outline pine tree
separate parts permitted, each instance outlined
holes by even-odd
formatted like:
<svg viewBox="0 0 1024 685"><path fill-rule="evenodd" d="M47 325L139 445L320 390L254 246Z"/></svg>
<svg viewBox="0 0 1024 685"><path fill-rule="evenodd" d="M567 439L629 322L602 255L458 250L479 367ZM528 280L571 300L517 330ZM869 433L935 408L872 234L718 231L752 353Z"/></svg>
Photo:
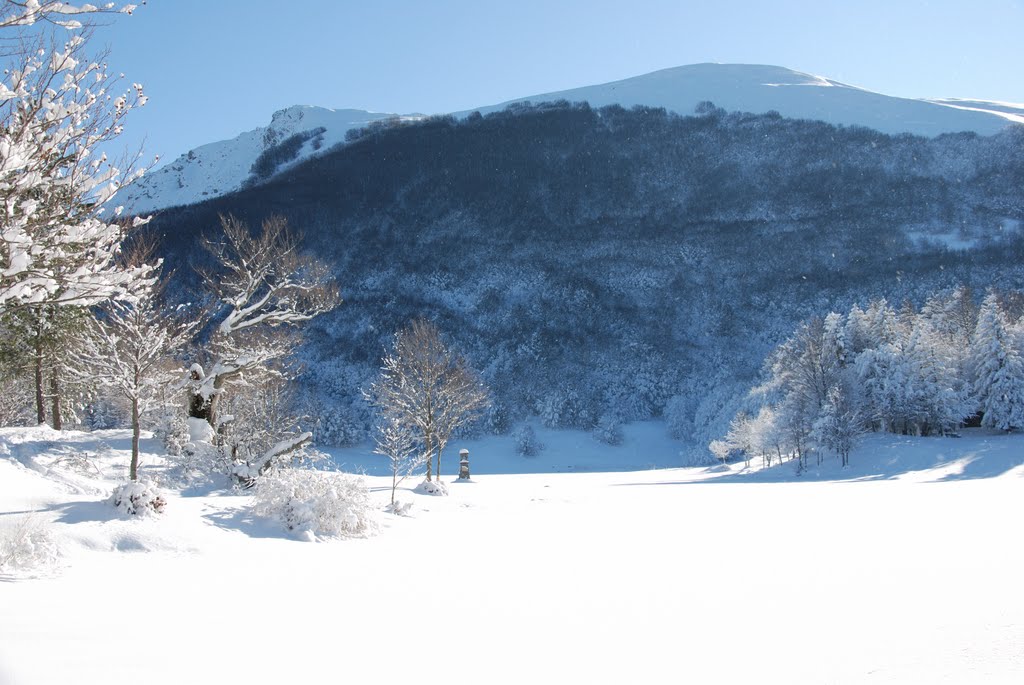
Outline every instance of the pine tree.
<svg viewBox="0 0 1024 685"><path fill-rule="evenodd" d="M974 393L977 404L983 413L982 425L1007 430L1024 426L1024 361L1012 343L1009 326L994 293L989 293L982 303L971 347L971 357L974 374Z"/></svg>

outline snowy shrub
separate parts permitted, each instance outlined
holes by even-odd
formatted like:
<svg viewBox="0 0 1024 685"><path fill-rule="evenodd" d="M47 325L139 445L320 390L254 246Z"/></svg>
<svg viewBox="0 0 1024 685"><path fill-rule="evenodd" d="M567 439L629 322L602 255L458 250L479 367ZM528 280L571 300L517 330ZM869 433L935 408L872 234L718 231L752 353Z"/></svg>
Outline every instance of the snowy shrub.
<svg viewBox="0 0 1024 685"><path fill-rule="evenodd" d="M449 493L447 485L438 479L439 480L424 480L414 488L414 493L423 494L434 496L447 496Z"/></svg>
<svg viewBox="0 0 1024 685"><path fill-rule="evenodd" d="M376 523L372 516L369 492L362 479L339 473L300 469L282 469L265 476L258 481L253 504L253 514L280 522L289 531L301 539L314 540L318 537L364 537L376 531Z"/></svg>
<svg viewBox="0 0 1024 685"><path fill-rule="evenodd" d="M599 421L594 430L594 434L597 440L608 445L615 446L621 445L623 441L623 434L620 421L614 416L605 415Z"/></svg>
<svg viewBox="0 0 1024 685"><path fill-rule="evenodd" d="M228 473L229 463L220 450L210 443L189 441L182 448L181 454L175 459L179 480L184 483L189 483L202 480L212 475Z"/></svg>
<svg viewBox="0 0 1024 685"><path fill-rule="evenodd" d="M524 425L515 431L513 435L517 452L522 456L531 457L535 456L544 449L544 445L538 440L532 427L528 425Z"/></svg>
<svg viewBox="0 0 1024 685"><path fill-rule="evenodd" d="M146 481L130 481L117 486L108 501L122 514L134 516L146 516L161 513L166 505L166 501L153 483Z"/></svg>
<svg viewBox="0 0 1024 685"><path fill-rule="evenodd" d="M54 565L59 560L60 552L49 526L42 519L30 514L18 518L13 523L0 528L0 572L21 572L41 570Z"/></svg>
<svg viewBox="0 0 1024 685"><path fill-rule="evenodd" d="M404 502L397 501L388 504L385 508L385 511L399 516L408 516L412 506L412 502Z"/></svg>
<svg viewBox="0 0 1024 685"><path fill-rule="evenodd" d="M169 406L154 416L154 420L152 429L154 437L161 442L167 455L176 456L181 456L190 440L190 433L186 418L185 410L181 407Z"/></svg>
<svg viewBox="0 0 1024 685"><path fill-rule="evenodd" d="M231 463L213 443L216 434L205 420L190 417L184 420L184 434L170 439L175 440L184 440L180 453L175 456L174 479L183 484L188 484L203 480L215 474L227 474Z"/></svg>

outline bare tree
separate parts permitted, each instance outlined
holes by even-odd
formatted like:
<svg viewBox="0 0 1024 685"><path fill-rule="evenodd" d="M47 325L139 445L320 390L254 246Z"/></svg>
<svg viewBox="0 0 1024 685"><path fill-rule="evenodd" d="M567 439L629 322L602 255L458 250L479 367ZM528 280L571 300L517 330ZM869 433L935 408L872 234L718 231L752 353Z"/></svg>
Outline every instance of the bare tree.
<svg viewBox="0 0 1024 685"><path fill-rule="evenodd" d="M82 336L83 344L75 364L67 364L68 370L84 382L92 382L109 387L126 400L131 408L132 452L129 480L137 480L141 423L142 416L156 406L163 397L163 387L181 377L180 367L172 363L170 358L190 341L202 324L201 319L185 319L178 312L165 308L161 302L162 285L154 278L137 283L131 298L111 300L104 306L100 317L90 320ZM139 248L129 259L136 263L145 263L149 254L149 248Z"/></svg>
<svg viewBox="0 0 1024 685"><path fill-rule="evenodd" d="M377 425L374 437L375 443L374 453L387 457L390 462L392 472L391 511L401 513L395 502L395 495L398 485L423 463L426 457L416 443L412 427L393 417L383 417Z"/></svg>
<svg viewBox="0 0 1024 685"><path fill-rule="evenodd" d="M377 407L384 416L417 429L422 446L427 467L426 480L432 480L431 459L435 460L436 472L439 477L442 452L456 429L477 419L489 404L488 393L477 375L462 358L445 346L436 327L428 321L419 318L409 326L395 334L393 349L383 357L380 377L368 390L367 399Z"/></svg>
<svg viewBox="0 0 1024 685"><path fill-rule="evenodd" d="M221 216L221 237L204 240L204 246L216 260L218 270L201 274L206 288L219 303L221 317L210 342L213 361L208 371L197 364L192 365L189 410L190 417L205 419L216 432L221 430L224 417L218 416L221 398L230 387L245 384L247 376L262 373L283 374L280 362L290 354L295 344L294 338L278 334L281 329L292 328L338 306L341 301L337 287L325 263L299 251L300 240L289 229L286 219L277 215L264 220L258 234L251 234L246 224L230 216ZM312 433L303 432L296 435L283 436L262 454L251 458L235 457L235 476L248 485L273 465L275 460L300 448L311 439Z"/></svg>

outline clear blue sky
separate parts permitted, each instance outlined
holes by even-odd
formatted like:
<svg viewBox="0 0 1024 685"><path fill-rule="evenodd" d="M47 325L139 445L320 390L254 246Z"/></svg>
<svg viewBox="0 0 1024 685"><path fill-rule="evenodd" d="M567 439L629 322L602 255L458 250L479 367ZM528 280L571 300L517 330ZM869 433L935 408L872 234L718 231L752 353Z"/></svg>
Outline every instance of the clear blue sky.
<svg viewBox="0 0 1024 685"><path fill-rule="evenodd" d="M224 139L267 123L274 111L297 103L402 113L459 111L528 95L615 80L674 66L703 62L774 64L824 76L887 94L914 97L966 97L1024 102L1024 0L711 0L488 1L484 0L151 0L132 17L120 17L97 32L96 43L110 46L112 68L145 85L151 102L129 120L124 140L134 145L145 135L147 154L161 153L161 164L203 143Z"/></svg>

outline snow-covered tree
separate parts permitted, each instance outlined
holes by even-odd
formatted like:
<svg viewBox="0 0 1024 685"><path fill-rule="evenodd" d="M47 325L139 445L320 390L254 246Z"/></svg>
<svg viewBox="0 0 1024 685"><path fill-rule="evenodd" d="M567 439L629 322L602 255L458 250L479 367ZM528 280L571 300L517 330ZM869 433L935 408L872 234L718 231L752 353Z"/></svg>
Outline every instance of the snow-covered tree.
<svg viewBox="0 0 1024 685"><path fill-rule="evenodd" d="M1013 343L1008 324L995 294L991 293L986 296L981 306L971 346L971 356L974 372L974 395L983 413L982 425L1007 430L1024 426L1024 361Z"/></svg>
<svg viewBox="0 0 1024 685"><path fill-rule="evenodd" d="M489 403L488 394L479 378L464 359L445 345L436 326L425 319L417 319L408 327L395 334L392 350L383 357L380 377L371 385L366 398L379 409L382 415L415 428L426 457L426 481L432 480L431 459L435 459L436 473L440 475L441 454L456 429L479 418Z"/></svg>
<svg viewBox="0 0 1024 685"><path fill-rule="evenodd" d="M299 239L292 233L283 217L276 216L264 220L260 231L254 236L244 223L232 217L221 217L222 236L205 240L205 246L216 260L217 270L202 275L206 288L220 306L219 319L209 345L212 363L207 371L199 363L191 366L189 416L207 421L214 430L222 434L227 417L218 416L223 394L233 387L238 389L266 374L282 376L286 368L281 362L289 356L295 345L294 337L280 334L283 329L293 328L337 306L340 302L338 290L325 263L310 255L301 253ZM248 484L271 468L276 460L304 446L313 436L308 430L279 437L263 453L256 455L233 454L236 477Z"/></svg>
<svg viewBox="0 0 1024 685"><path fill-rule="evenodd" d="M123 292L138 274L123 270L116 259L125 231L145 221L137 218L129 225L111 218L104 208L120 188L136 178L132 160L121 170L97 151L120 135L127 113L147 102L141 85L135 83L122 92L114 91L115 79L109 76L102 61L86 56L87 34L71 32L52 45L40 36L16 35L28 45L6 59L8 66L0 80L0 204L4 209L0 224L0 308L8 309L38 303L91 305ZM17 31L43 20L72 30L81 26L80 17L116 8L46 2L7 0L0 11L0 31Z"/></svg>
<svg viewBox="0 0 1024 685"><path fill-rule="evenodd" d="M849 455L857 440L863 432L863 418L852 388L845 384L838 384L830 389L817 420L814 422L812 436L819 447L833 451L839 456L844 467L849 466Z"/></svg>
<svg viewBox="0 0 1024 685"><path fill-rule="evenodd" d="M424 463L426 456L416 443L412 426L401 421L395 417L384 416L376 426L374 437L375 446L374 453L387 457L391 466L392 478L392 485L390 506L392 511L399 514L400 508L396 505L395 496L398 485Z"/></svg>
<svg viewBox="0 0 1024 685"><path fill-rule="evenodd" d="M164 388L181 377L181 368L172 359L194 336L202 322L197 319L186 319L178 312L166 309L161 301L161 286L154 278L137 283L130 298L110 300L104 305L100 316L90 321L81 337L83 342L77 360L67 368L84 382L93 382L111 388L131 406L132 451L129 475L131 481L137 480L140 435L143 416L157 405L165 397Z"/></svg>

